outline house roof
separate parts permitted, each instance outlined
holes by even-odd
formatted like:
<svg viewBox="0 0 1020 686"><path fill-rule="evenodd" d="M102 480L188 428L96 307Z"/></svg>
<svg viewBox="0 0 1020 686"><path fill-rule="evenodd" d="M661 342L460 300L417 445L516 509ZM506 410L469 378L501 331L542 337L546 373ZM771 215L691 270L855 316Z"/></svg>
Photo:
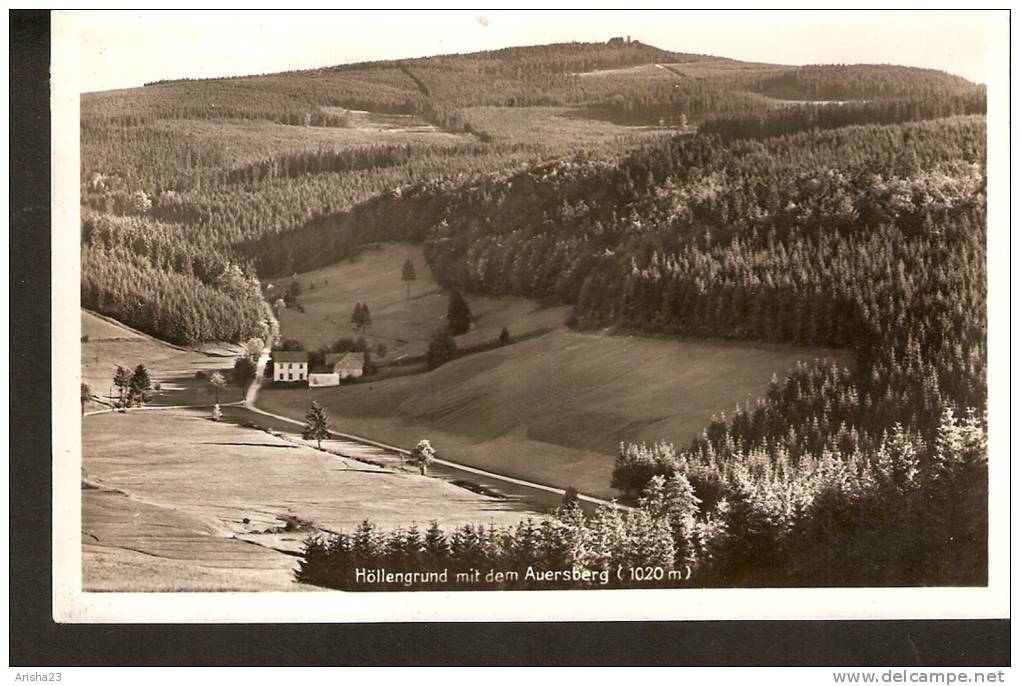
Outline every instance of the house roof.
<svg viewBox="0 0 1020 686"><path fill-rule="evenodd" d="M272 357L275 362L308 362L308 355L307 351L272 351Z"/></svg>
<svg viewBox="0 0 1020 686"><path fill-rule="evenodd" d="M364 353L358 352L349 352L341 355L334 361L330 361L329 356L327 358L327 365L331 366L335 371L344 370L361 370L364 366Z"/></svg>

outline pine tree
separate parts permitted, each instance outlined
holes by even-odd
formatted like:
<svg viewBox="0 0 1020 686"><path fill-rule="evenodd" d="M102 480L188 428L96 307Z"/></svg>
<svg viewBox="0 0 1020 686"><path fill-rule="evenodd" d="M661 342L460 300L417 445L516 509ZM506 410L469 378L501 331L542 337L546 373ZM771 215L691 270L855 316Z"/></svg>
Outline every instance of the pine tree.
<svg viewBox="0 0 1020 686"><path fill-rule="evenodd" d="M511 339L508 329L505 327L503 327L499 337L499 341L500 345L506 345L510 343Z"/></svg>
<svg viewBox="0 0 1020 686"><path fill-rule="evenodd" d="M125 405L125 400L127 392L131 382L131 376L129 371L123 367L118 366L113 381L114 385L118 388L119 396L119 405L122 409Z"/></svg>
<svg viewBox="0 0 1020 686"><path fill-rule="evenodd" d="M679 473L675 473L667 479L660 475L654 476L649 482L639 502L639 506L648 512L651 518L664 520L671 529L677 564L691 564L695 561L696 555L694 540L696 521L700 502L686 476Z"/></svg>
<svg viewBox="0 0 1020 686"><path fill-rule="evenodd" d="M456 352L457 346L449 330L443 329L433 334L427 352L427 362L429 369L434 369L451 360Z"/></svg>
<svg viewBox="0 0 1020 686"><path fill-rule="evenodd" d="M427 568L431 570L436 570L443 569L446 565L449 554L449 543L443 531L439 526L437 521L433 520L426 532L424 543L424 555L427 562Z"/></svg>
<svg viewBox="0 0 1020 686"><path fill-rule="evenodd" d="M302 432L302 437L306 440L315 440L318 448L321 450L321 440L331 437L329 419L325 411L317 402L313 401L309 410L305 416L306 423Z"/></svg>
<svg viewBox="0 0 1020 686"><path fill-rule="evenodd" d="M148 371L143 364L139 364L135 369L129 382L131 398L137 402L139 406L143 406L147 394L152 387L151 379Z"/></svg>
<svg viewBox="0 0 1020 686"><path fill-rule="evenodd" d="M468 305L460 291L454 290L451 294L448 308L447 319L448 328L453 335L459 335L467 332L471 329L472 317L471 312Z"/></svg>

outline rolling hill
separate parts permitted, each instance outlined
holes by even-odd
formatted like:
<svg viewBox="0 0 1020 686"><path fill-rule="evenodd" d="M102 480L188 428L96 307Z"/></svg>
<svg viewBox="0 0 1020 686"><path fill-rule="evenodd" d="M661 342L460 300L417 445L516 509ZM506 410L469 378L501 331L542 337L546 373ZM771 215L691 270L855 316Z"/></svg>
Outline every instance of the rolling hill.
<svg viewBox="0 0 1020 686"><path fill-rule="evenodd" d="M438 287L463 290L478 309L477 337L491 338L511 318L535 337L453 360L435 371L319 391L272 391L265 402L292 415L317 396L353 428L409 444L426 432L463 459L605 494L618 487L633 503L672 484L687 505L669 524L699 535L679 542L713 585L769 584L781 569L791 584L925 585L986 582L987 565L986 125L984 88L948 74L889 65L768 66L667 50L615 38L604 44L565 44L332 67L285 74L163 83L82 98L82 305L176 344L243 339L266 328L265 280L283 286L304 275L305 312L286 312L284 324L312 342L347 334L351 299L372 305L374 342L391 341L400 354L420 350L429 329L441 323L442 299L423 278L418 300L399 300L399 255L364 253L365 246L386 243L420 246ZM789 364L818 348L847 350L849 364ZM538 333L569 309L575 329ZM679 441L621 448L610 465L615 440Z"/></svg>
<svg viewBox="0 0 1020 686"><path fill-rule="evenodd" d="M640 337L575 333L562 328L539 337L458 359L431 372L331 389L269 388L260 394L259 407L300 419L313 399L325 407L337 429L410 447L425 437L448 459L500 473L607 498L620 497L610 486L615 456L621 443L669 441L685 444L694 439L715 415L753 402L766 391L773 373L781 377L797 364L822 358L845 362L846 354L831 350L719 342L655 340Z"/></svg>

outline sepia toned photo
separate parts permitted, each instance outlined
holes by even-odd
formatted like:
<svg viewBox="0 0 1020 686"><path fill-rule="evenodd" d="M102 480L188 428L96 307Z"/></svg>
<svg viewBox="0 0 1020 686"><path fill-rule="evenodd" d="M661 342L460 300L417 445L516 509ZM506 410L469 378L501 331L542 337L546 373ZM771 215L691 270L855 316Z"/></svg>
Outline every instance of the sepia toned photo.
<svg viewBox="0 0 1020 686"><path fill-rule="evenodd" d="M1007 599L1008 471L1004 343L991 353L989 302L1004 298L1005 273L989 274L992 237L1008 240L1007 94L999 78L1009 15L984 12L536 12L128 13L56 12L54 27L54 182L54 358L81 371L55 383L55 511L56 599L65 621L311 621L550 618L866 617L901 612L985 617Z"/></svg>

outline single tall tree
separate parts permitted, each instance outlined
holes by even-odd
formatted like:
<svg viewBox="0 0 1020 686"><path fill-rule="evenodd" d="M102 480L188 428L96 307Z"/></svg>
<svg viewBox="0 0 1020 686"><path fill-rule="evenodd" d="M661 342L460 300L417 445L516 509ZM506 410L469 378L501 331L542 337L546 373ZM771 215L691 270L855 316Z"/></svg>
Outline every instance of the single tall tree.
<svg viewBox="0 0 1020 686"><path fill-rule="evenodd" d="M87 404L91 398L92 393L90 387L86 383L82 382L81 385L81 412L83 417L85 413L85 409Z"/></svg>
<svg viewBox="0 0 1020 686"><path fill-rule="evenodd" d="M364 330L371 322L371 316L369 312L367 304L360 303L356 303L351 317L351 321L357 330Z"/></svg>
<svg viewBox="0 0 1020 686"><path fill-rule="evenodd" d="M422 439L412 450L410 454L410 462L419 466L421 476L427 476L428 467L434 459L436 452L428 439Z"/></svg>
<svg viewBox="0 0 1020 686"><path fill-rule="evenodd" d="M330 434L329 419L324 410L317 402L313 401L309 410L305 415L306 423L302 432L302 437L306 440L315 440L319 449L321 449L321 440L329 438Z"/></svg>
<svg viewBox="0 0 1020 686"><path fill-rule="evenodd" d="M148 371L143 364L139 364L135 369L130 380L130 396L137 402L139 406L143 406L147 393L152 387L151 379Z"/></svg>
<svg viewBox="0 0 1020 686"><path fill-rule="evenodd" d="M416 280L416 274L414 266L410 258L407 258L403 265L401 279L406 284L406 299L409 299L410 295L411 282Z"/></svg>
<svg viewBox="0 0 1020 686"><path fill-rule="evenodd" d="M448 308L447 319L448 327L453 335L459 335L468 332L471 326L472 316L470 309L462 294L458 290L454 290L451 294Z"/></svg>
<svg viewBox="0 0 1020 686"><path fill-rule="evenodd" d="M215 399L215 405L219 403L218 396L219 392L225 389L227 385L227 381L223 374L218 371L214 371L209 378L209 383L213 386Z"/></svg>
<svg viewBox="0 0 1020 686"><path fill-rule="evenodd" d="M246 392L249 385L255 378L257 369L256 363L248 356L237 357L233 370L233 382L242 388L242 392Z"/></svg>
<svg viewBox="0 0 1020 686"><path fill-rule="evenodd" d="M427 352L427 362L429 369L434 369L452 359L456 351L457 347L452 335L448 329L441 329L432 336Z"/></svg>
<svg viewBox="0 0 1020 686"><path fill-rule="evenodd" d="M244 346L247 353L252 359L257 360L261 355L265 346L264 341L260 338L254 337L247 340Z"/></svg>
<svg viewBox="0 0 1020 686"><path fill-rule="evenodd" d="M119 396L119 406L124 408L126 395L131 381L131 373L125 368L118 365L113 381L114 385L118 388Z"/></svg>

